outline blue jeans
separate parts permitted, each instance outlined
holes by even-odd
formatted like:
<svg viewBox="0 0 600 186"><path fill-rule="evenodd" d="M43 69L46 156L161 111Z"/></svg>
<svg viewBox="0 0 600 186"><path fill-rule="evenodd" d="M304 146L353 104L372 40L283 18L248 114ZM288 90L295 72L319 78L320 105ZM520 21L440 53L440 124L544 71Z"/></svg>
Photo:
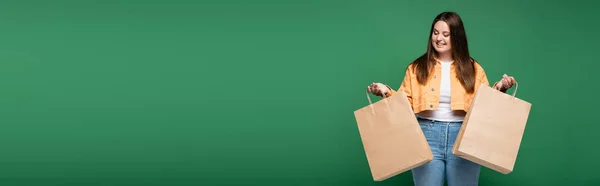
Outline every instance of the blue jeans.
<svg viewBox="0 0 600 186"><path fill-rule="evenodd" d="M456 156L451 152L456 138L462 124L462 122L447 122L435 121L419 118L418 119L419 123L422 130L432 151L434 156L432 161L412 170L413 179L416 186L443 186L446 180L449 186L474 186L478 185L480 170L480 165Z"/></svg>

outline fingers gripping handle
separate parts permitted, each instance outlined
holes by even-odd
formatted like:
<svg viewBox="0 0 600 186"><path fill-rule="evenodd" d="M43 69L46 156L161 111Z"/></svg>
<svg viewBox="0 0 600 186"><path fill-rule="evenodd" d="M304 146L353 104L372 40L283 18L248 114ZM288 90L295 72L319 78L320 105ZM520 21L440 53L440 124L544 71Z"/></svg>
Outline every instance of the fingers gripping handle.
<svg viewBox="0 0 600 186"><path fill-rule="evenodd" d="M515 90L514 90L512 95L513 97L513 99L516 95L518 88L518 84L519 83L515 82Z"/></svg>
<svg viewBox="0 0 600 186"><path fill-rule="evenodd" d="M515 85L515 90L514 90L512 95L513 97L513 99L516 95L518 87L518 82L514 81ZM502 87L503 83L502 80L500 81L498 86ZM505 73L503 76L503 79L508 77ZM495 86L494 88L496 88Z"/></svg>
<svg viewBox="0 0 600 186"><path fill-rule="evenodd" d="M369 102L369 106L371 109L373 114L375 114L375 111L372 105L373 104L368 91L366 91L366 95ZM386 104L388 108L389 109L390 109L389 104L385 98L387 98L385 93L382 94L382 95Z"/></svg>

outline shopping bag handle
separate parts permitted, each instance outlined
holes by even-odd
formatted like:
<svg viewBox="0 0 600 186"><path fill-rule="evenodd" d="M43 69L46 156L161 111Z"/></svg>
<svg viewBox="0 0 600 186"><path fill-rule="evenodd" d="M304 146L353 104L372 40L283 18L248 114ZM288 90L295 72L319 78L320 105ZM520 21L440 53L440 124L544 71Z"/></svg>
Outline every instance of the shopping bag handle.
<svg viewBox="0 0 600 186"><path fill-rule="evenodd" d="M373 104L371 98L370 100L370 96L368 90L369 87L367 87L367 91L365 91L366 95L367 98L369 102L369 106L371 109L373 114L375 114L375 111L372 105ZM386 104L388 107L388 109L392 109L389 106L389 104L385 98L387 98L386 95L387 94L382 94L383 98L386 103Z"/></svg>
<svg viewBox="0 0 600 186"><path fill-rule="evenodd" d="M372 102L370 98L369 93L370 92L366 91L366 95L368 99L369 103L369 105L372 105ZM383 98L386 98L386 96L387 95L383 94Z"/></svg>
<svg viewBox="0 0 600 186"><path fill-rule="evenodd" d="M515 85L515 90L514 90L512 95L513 97L513 99L516 95L518 87L518 83L516 81L515 83L516 87Z"/></svg>
<svg viewBox="0 0 600 186"><path fill-rule="evenodd" d="M517 92L518 87L518 83L516 82L515 82L515 90L513 92L513 96L514 98Z"/></svg>

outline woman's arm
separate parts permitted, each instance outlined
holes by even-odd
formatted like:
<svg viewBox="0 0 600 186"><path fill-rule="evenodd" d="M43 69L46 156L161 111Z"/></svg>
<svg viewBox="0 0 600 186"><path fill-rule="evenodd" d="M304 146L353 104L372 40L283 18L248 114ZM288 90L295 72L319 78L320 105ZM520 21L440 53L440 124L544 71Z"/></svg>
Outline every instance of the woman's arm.
<svg viewBox="0 0 600 186"><path fill-rule="evenodd" d="M515 84L516 84L516 79L515 81L514 77L504 74L501 80L495 83L493 87L497 90L498 90L504 93Z"/></svg>

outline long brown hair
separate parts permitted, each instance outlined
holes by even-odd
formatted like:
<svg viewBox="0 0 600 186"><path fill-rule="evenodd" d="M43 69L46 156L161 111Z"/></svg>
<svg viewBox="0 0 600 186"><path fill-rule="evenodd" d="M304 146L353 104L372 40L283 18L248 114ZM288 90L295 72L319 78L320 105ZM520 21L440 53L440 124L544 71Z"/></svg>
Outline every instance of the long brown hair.
<svg viewBox="0 0 600 186"><path fill-rule="evenodd" d="M427 48L427 52L412 62L416 72L418 82L424 86L429 78L430 71L431 73L436 62L434 58L437 56L437 52L432 45L432 35L435 23L439 21L445 21L449 26L450 30L452 54L456 68L457 77L467 92L471 94L474 90L475 78L475 65L474 67L475 60L470 56L466 34L462 20L458 14L454 12L442 12L433 20L428 38Z"/></svg>

